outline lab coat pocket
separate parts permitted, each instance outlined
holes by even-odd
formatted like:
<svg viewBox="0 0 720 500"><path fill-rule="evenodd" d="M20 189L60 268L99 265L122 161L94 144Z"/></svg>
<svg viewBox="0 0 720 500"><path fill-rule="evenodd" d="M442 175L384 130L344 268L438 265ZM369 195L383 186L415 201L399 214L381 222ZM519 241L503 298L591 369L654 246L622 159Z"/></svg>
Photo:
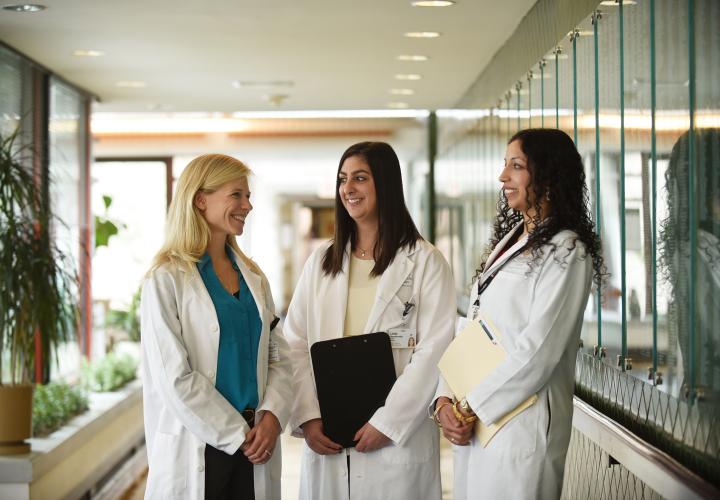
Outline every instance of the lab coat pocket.
<svg viewBox="0 0 720 500"><path fill-rule="evenodd" d="M502 457L515 458L526 458L532 455L536 451L539 428L538 427L541 407L545 405L544 398L540 398L533 405L517 415L504 426L497 433L488 443L487 448ZM543 427L542 432L546 430Z"/></svg>
<svg viewBox="0 0 720 500"><path fill-rule="evenodd" d="M429 421L423 423L420 427L408 440L404 445L390 444L379 451L382 460L390 464L417 464L424 463L431 459L437 453L438 445L437 432L433 423Z"/></svg>
<svg viewBox="0 0 720 500"><path fill-rule="evenodd" d="M181 497L186 486L186 469L187 451L181 447L181 436L157 431L155 435L149 455L149 468L146 498L166 498L170 492L172 497Z"/></svg>

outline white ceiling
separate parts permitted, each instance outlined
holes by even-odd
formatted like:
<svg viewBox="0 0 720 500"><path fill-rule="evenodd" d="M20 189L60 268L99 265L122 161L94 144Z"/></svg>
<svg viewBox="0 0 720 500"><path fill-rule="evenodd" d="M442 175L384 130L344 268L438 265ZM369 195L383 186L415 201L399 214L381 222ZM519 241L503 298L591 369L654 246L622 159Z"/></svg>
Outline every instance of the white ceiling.
<svg viewBox="0 0 720 500"><path fill-rule="evenodd" d="M381 109L396 100L416 109L453 108L496 52L510 36L536 0L458 0L455 6L443 8L417 8L407 0L34 0L48 7L40 13L19 13L0 10L0 39L68 80L99 96L101 102L93 108L97 111L216 111L221 112L275 110ZM253 82L292 82L292 86L232 88L233 80ZM434 39L413 39L402 36L406 31L438 31L443 35ZM400 54L426 54L430 60L423 62L402 62L395 59ZM72 52L81 48L104 51L103 57L76 57ZM398 73L421 73L423 80L404 82L393 78ZM288 98L278 107L263 98L269 94L288 94ZM145 88L120 88L117 81L146 81ZM390 95L391 88L410 88L416 92L410 96ZM2 5L16 2L0 0Z"/></svg>

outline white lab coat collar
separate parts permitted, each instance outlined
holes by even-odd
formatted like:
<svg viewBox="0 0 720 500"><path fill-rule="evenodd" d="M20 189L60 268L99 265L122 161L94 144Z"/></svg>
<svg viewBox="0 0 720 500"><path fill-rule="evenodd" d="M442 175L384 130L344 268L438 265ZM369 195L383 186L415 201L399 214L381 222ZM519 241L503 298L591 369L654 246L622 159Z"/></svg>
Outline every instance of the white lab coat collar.
<svg viewBox="0 0 720 500"><path fill-rule="evenodd" d="M266 306L265 297L262 286L262 278L248 267L240 256L235 250L231 248L232 253L236 264L249 288L259 312L264 327L265 319L262 312ZM196 265L192 265L189 274L186 269L180 266L180 270L185 273L191 290L204 304L211 311L215 310L214 305L208 291L203 282Z"/></svg>
<svg viewBox="0 0 720 500"><path fill-rule="evenodd" d="M380 318L391 301L413 270L415 264L409 257L415 252L419 245L416 243L415 248L409 249L406 245L398 250L392 262L387 268L381 277L378 286L375 300L367 321L364 332L371 333Z"/></svg>
<svg viewBox="0 0 720 500"><path fill-rule="evenodd" d="M481 278L481 282L491 275L493 270L503 263L512 256L514 252L521 248L527 242L528 236L520 237L517 242L498 258L497 257L498 253L504 248L506 244L518 230L521 230L523 226L523 222L520 222L505 235L502 239L495 247L486 261L486 266Z"/></svg>

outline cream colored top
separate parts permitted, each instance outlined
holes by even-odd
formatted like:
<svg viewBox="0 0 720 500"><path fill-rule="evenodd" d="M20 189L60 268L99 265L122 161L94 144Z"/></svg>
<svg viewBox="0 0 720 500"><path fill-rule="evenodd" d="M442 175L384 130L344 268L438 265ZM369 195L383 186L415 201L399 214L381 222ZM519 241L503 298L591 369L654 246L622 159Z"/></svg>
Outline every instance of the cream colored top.
<svg viewBox="0 0 720 500"><path fill-rule="evenodd" d="M349 280L347 304L344 326L344 336L358 335L363 334L370 313L375 300L377 285L379 281L379 277L370 277L370 273L375 264L375 260L363 260L352 255L349 267Z"/></svg>

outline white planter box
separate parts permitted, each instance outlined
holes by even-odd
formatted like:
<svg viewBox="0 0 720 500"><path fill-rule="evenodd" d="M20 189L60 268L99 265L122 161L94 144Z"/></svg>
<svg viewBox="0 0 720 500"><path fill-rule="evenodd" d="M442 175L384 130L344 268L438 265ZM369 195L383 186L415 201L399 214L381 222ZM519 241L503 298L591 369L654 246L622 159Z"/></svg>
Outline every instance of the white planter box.
<svg viewBox="0 0 720 500"><path fill-rule="evenodd" d="M74 418L63 427L45 438L31 438L32 452L26 455L0 456L0 499L27 500L75 499L95 490L97 484L115 468L130 452L144 441L141 382L136 380L115 392L90 394L89 411Z"/></svg>

